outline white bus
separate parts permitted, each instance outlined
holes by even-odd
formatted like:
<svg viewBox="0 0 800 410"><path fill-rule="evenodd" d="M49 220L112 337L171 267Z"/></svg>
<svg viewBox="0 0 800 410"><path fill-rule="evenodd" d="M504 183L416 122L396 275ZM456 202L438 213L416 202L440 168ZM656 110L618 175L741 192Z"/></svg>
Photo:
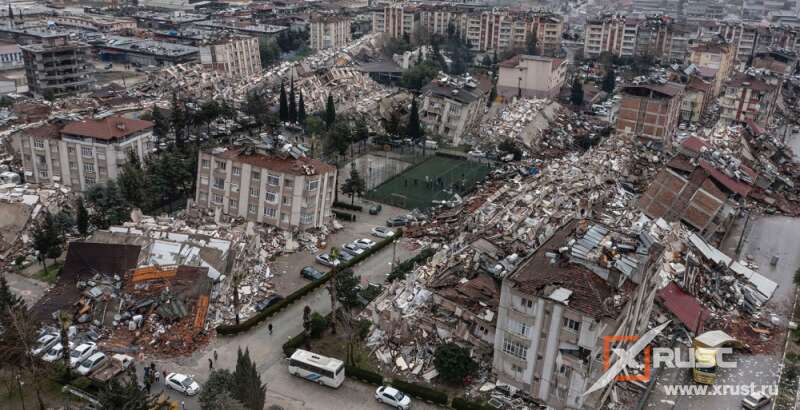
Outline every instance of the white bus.
<svg viewBox="0 0 800 410"><path fill-rule="evenodd" d="M337 388L343 383L345 376L344 363L340 360L323 356L304 350L299 349L294 352L289 361L289 373L296 376L331 387Z"/></svg>

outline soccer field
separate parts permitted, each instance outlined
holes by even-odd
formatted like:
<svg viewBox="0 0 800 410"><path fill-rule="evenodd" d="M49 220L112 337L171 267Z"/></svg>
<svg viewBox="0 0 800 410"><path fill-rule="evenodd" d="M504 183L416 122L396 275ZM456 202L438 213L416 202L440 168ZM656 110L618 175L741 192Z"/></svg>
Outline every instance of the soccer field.
<svg viewBox="0 0 800 410"><path fill-rule="evenodd" d="M432 206L434 200L449 200L453 199L453 193L457 193L462 196L474 189L476 183L485 177L490 169L489 165L467 160L435 155L406 170L373 189L366 195L370 199L406 209L425 208Z"/></svg>

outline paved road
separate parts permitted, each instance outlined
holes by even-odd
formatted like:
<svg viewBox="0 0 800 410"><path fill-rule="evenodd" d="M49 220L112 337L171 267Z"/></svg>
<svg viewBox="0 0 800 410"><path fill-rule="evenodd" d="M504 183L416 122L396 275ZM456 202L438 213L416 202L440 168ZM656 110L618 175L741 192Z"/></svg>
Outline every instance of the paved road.
<svg viewBox="0 0 800 410"><path fill-rule="evenodd" d="M759 267L759 272L780 285L767 305L767 310L785 317L790 311L794 293L793 274L800 265L800 253L796 251L800 242L800 218L791 218L779 216L755 216L751 220L746 232L741 254L742 259L749 255ZM778 380L783 353L785 333L776 344L779 348L770 354L745 355L736 354L737 369L719 369L717 385L776 385ZM687 370L676 370L667 372L659 379L657 387L648 404L648 408L667 409L697 409L708 410L740 408L742 395L702 396L666 396L662 390L663 384L693 384ZM721 248L732 256L728 250L735 249L738 236L732 235ZM771 266L769 262L773 255L780 257L777 266Z"/></svg>
<svg viewBox="0 0 800 410"><path fill-rule="evenodd" d="M29 307L36 303L50 287L47 283L17 274L8 271L5 275L8 285L13 292L23 298ZM35 265L40 268L41 268L41 265Z"/></svg>

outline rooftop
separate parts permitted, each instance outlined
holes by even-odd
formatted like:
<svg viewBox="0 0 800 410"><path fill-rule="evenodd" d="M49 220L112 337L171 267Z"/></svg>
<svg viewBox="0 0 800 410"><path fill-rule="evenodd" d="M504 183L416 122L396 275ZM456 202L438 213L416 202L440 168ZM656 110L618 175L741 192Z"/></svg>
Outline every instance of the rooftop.
<svg viewBox="0 0 800 410"><path fill-rule="evenodd" d="M333 172L335 171L335 167L313 158L301 157L296 159L290 156L282 156L275 154L268 154L256 152L248 152L248 148L233 147L235 148L228 148L221 152L216 150L206 151L216 158L245 163L257 167L283 173L298 175L318 175Z"/></svg>
<svg viewBox="0 0 800 410"><path fill-rule="evenodd" d="M512 68L517 68L522 61L536 61L546 63L550 63L554 66L560 65L563 60L555 58L541 56L531 55L517 55L499 63L499 67Z"/></svg>
<svg viewBox="0 0 800 410"><path fill-rule="evenodd" d="M99 120L95 119L91 119L68 123L61 130L62 134L74 135L84 137L89 137L101 140L111 140L123 138L153 127L153 123L148 121L127 118L119 116L111 116Z"/></svg>
<svg viewBox="0 0 800 410"><path fill-rule="evenodd" d="M749 75L748 74L739 72L733 75L725 84L729 87L742 87L749 88L755 91L769 92L773 90L777 87L768 83L761 78Z"/></svg>
<svg viewBox="0 0 800 410"><path fill-rule="evenodd" d="M199 48L185 45L166 42L142 39L131 37L111 36L106 42L104 47L114 49L142 54L170 56L180 56L187 55L199 52Z"/></svg>

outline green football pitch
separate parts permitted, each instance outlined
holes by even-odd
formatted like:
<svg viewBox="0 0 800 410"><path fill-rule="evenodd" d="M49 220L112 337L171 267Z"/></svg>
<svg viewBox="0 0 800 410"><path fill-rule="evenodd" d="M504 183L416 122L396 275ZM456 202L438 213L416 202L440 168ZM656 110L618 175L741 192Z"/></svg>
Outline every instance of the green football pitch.
<svg viewBox="0 0 800 410"><path fill-rule="evenodd" d="M435 155L391 178L368 193L367 197L376 201L407 209L422 208L427 208L434 205L433 201L449 200L453 199L453 192L463 196L473 190L476 183L485 177L490 171L490 167L486 164L467 160Z"/></svg>

